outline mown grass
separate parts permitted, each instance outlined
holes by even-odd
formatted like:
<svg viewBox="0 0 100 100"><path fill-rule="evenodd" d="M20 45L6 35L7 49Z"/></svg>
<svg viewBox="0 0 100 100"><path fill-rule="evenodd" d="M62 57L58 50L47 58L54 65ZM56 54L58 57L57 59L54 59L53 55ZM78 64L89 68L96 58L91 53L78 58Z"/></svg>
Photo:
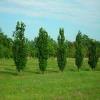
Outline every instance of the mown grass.
<svg viewBox="0 0 100 100"><path fill-rule="evenodd" d="M74 59L70 58L67 60L67 64L65 69L63 73L59 71L58 67L57 66L56 59L54 58L52 58L48 60L48 66L46 71L45 74L40 74L38 66L38 60L36 59L28 59L28 61L25 71L18 75L16 73L16 68L14 64L12 59L1 59L0 62L0 100L100 100L100 59L97 66L97 67L95 71L92 71L89 67L87 63L87 59L84 59L83 65L79 72L77 71L77 67L75 66Z"/></svg>

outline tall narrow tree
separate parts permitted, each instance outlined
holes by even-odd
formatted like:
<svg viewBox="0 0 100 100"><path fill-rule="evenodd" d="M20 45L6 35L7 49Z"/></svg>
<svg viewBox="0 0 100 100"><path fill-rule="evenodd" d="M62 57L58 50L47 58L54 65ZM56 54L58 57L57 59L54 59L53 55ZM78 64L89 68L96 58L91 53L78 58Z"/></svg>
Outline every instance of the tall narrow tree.
<svg viewBox="0 0 100 100"><path fill-rule="evenodd" d="M40 28L39 31L39 36L38 36L36 45L38 49L38 55L39 63L39 67L42 73L44 73L44 71L45 71L47 66L48 52L48 33L42 28Z"/></svg>
<svg viewBox="0 0 100 100"><path fill-rule="evenodd" d="M76 49L75 54L75 63L78 69L78 72L79 70L82 65L83 60L82 47L82 35L80 31L79 31L76 37L75 48Z"/></svg>
<svg viewBox="0 0 100 100"><path fill-rule="evenodd" d="M57 54L57 58L58 66L60 71L63 71L66 65L66 47L65 42L64 29L63 28L61 29L60 27L59 31L58 42Z"/></svg>
<svg viewBox="0 0 100 100"><path fill-rule="evenodd" d="M88 63L92 69L93 70L94 70L96 66L98 61L98 57L96 53L96 41L92 40L90 40L88 50L88 54L89 52L88 57Z"/></svg>
<svg viewBox="0 0 100 100"><path fill-rule="evenodd" d="M25 24L23 22L19 23L21 22L17 22L16 29L13 34L14 38L13 43L13 57L16 67L17 71L19 72L24 69L24 68L26 65L27 57L27 53L25 39L24 34L25 28Z"/></svg>

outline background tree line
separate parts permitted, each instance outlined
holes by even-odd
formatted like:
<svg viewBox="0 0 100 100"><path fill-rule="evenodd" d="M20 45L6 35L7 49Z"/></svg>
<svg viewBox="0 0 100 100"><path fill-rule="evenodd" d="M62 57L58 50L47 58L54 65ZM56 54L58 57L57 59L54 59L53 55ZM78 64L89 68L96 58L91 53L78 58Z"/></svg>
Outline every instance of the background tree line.
<svg viewBox="0 0 100 100"><path fill-rule="evenodd" d="M2 32L1 28L0 31L0 58L11 58L12 56L12 39L7 37L8 36L3 33L5 32Z"/></svg>
<svg viewBox="0 0 100 100"><path fill-rule="evenodd" d="M10 38L6 35L5 34L0 28L0 58L12 58L12 50L13 38ZM38 54L36 45L37 37L35 37L34 40L30 40L26 38L25 37L26 41L27 53L28 57L37 57ZM55 40L49 36L48 37L48 49L49 57L57 57L57 40ZM67 53L66 56L70 58L74 58L75 56L75 43L77 42L73 41L69 41L67 40L65 41ZM87 36L88 35L83 34L82 37L82 46L83 46L82 50L84 57L88 57L88 46L89 40L90 40L92 39ZM96 48L96 51L99 58L100 56L100 41L95 41L96 43L97 50Z"/></svg>

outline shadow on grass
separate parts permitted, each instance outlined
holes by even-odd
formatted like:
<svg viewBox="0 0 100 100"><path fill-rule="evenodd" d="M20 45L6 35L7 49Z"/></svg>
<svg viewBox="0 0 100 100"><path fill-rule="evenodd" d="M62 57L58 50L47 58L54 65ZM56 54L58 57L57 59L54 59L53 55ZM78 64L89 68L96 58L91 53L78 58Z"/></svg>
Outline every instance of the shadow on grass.
<svg viewBox="0 0 100 100"><path fill-rule="evenodd" d="M11 75L17 76L16 75L18 74L15 72L13 72L5 70L4 71L0 71L0 74Z"/></svg>
<svg viewBox="0 0 100 100"><path fill-rule="evenodd" d="M58 70L46 70L47 73L58 73L60 71Z"/></svg>
<svg viewBox="0 0 100 100"><path fill-rule="evenodd" d="M3 67L1 71L0 69L0 74L11 75L12 75L16 76L17 74L16 70L12 68L5 67L4 69Z"/></svg>
<svg viewBox="0 0 100 100"><path fill-rule="evenodd" d="M0 64L0 66L16 66L13 64Z"/></svg>
<svg viewBox="0 0 100 100"><path fill-rule="evenodd" d="M90 71L92 69L81 69L84 71Z"/></svg>
<svg viewBox="0 0 100 100"><path fill-rule="evenodd" d="M28 73L37 74L41 74L43 73L39 70L35 71L37 70L30 71L32 70L25 70L24 72ZM48 73L58 73L60 71L54 70L47 70L43 72L45 73L43 74Z"/></svg>
<svg viewBox="0 0 100 100"><path fill-rule="evenodd" d="M76 69L68 69L69 71L76 72Z"/></svg>
<svg viewBox="0 0 100 100"><path fill-rule="evenodd" d="M85 68L80 68L79 72L80 71L91 71L91 69ZM77 70L79 69L68 69L68 71L75 72L79 71Z"/></svg>
<svg viewBox="0 0 100 100"><path fill-rule="evenodd" d="M3 69L6 71L15 71L15 69L5 68Z"/></svg>
<svg viewBox="0 0 100 100"><path fill-rule="evenodd" d="M42 74L38 71L36 71L26 70L23 72L34 74Z"/></svg>
<svg viewBox="0 0 100 100"><path fill-rule="evenodd" d="M17 76L18 74L16 71L16 69L5 68L2 70L0 70L0 75L10 75ZM27 70L22 71L27 74L27 73L32 74L42 74L38 71L35 71Z"/></svg>

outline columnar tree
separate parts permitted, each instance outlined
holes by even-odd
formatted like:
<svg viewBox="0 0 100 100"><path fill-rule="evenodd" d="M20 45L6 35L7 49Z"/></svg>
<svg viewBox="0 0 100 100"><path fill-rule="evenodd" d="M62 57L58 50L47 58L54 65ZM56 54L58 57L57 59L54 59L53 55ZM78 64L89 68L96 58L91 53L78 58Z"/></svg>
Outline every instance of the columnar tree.
<svg viewBox="0 0 100 100"><path fill-rule="evenodd" d="M39 66L41 72L44 73L44 71L45 71L47 66L48 52L48 33L42 28L40 28L39 31L39 36L38 36L36 44L38 52Z"/></svg>
<svg viewBox="0 0 100 100"><path fill-rule="evenodd" d="M19 72L24 69L24 68L26 65L27 58L27 54L26 43L24 35L25 29L25 24L23 22L19 23L21 22L17 22L16 29L13 34L14 38L13 43L13 57L16 67L17 71Z"/></svg>
<svg viewBox="0 0 100 100"><path fill-rule="evenodd" d="M75 63L78 69L78 72L79 70L82 65L83 60L82 47L82 35L80 31L79 31L76 37L75 48L76 49L75 54Z"/></svg>
<svg viewBox="0 0 100 100"><path fill-rule="evenodd" d="M64 30L65 29L61 28L59 30L58 42L57 55L57 60L58 66L60 71L63 71L66 65L66 48L65 41Z"/></svg>
<svg viewBox="0 0 100 100"><path fill-rule="evenodd" d="M96 41L92 40L90 40L88 50L88 63L92 69L93 70L94 70L96 66L98 61L98 57L96 53Z"/></svg>

